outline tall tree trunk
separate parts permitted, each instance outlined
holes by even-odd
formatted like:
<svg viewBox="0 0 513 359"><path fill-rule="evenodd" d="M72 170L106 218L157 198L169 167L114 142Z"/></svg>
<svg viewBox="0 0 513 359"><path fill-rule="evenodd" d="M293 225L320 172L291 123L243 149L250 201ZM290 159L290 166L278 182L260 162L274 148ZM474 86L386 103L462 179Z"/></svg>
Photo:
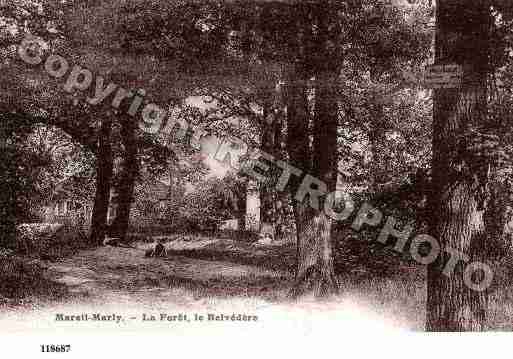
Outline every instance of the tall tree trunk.
<svg viewBox="0 0 513 359"><path fill-rule="evenodd" d="M274 133L274 154L275 158L285 159L285 155L283 146L284 144L284 136L283 132L284 128L285 111L285 107L283 95L283 89L281 85L277 91L277 96L275 104L276 113L275 114L275 124L273 129ZM290 198L289 194L285 191L275 191L275 207L276 213L275 236L276 239L282 239L285 235L285 223L290 210L289 206ZM274 184L277 183L278 176L280 171L277 171Z"/></svg>
<svg viewBox="0 0 513 359"><path fill-rule="evenodd" d="M236 201L239 203L237 203L238 211L238 229L243 231L246 230L246 221L247 207L248 189L247 182L245 182L241 187L241 194L235 194Z"/></svg>
<svg viewBox="0 0 513 359"><path fill-rule="evenodd" d="M288 94L288 121L287 128L288 134L287 143L291 164L318 178L326 183L330 190L335 189L336 179L336 149L337 127L337 105L332 81L323 76L317 79L319 86L316 92L316 112L314 128L313 155L313 163L309 155L308 106L306 91L306 79L302 78L290 84ZM297 267L295 283L291 293L294 297L311 294L317 297L324 297L338 292L338 283L335 276L334 270L332 232L331 220L324 214L322 200L319 209L313 209L305 202L295 202L294 206L297 234ZM293 187L294 195L297 188L297 184Z"/></svg>
<svg viewBox="0 0 513 359"><path fill-rule="evenodd" d="M288 112L290 116L288 124L288 141L290 158L296 166L325 183L329 193L335 190L337 178L337 134L338 110L337 93L338 65L329 54L332 42L328 40L331 34L323 3L304 4L305 20L302 37L303 70L297 77L301 83L293 85ZM334 256L332 230L332 222L323 211L325 196L319 199L319 208L313 208L305 202L295 204L295 211L298 242L298 259L295 285L292 292L294 296L312 293L315 297L323 297L338 293L339 288L334 269ZM316 81L313 131L309 132L309 104L307 94L306 81L310 76L309 71L313 71ZM311 19L317 24L315 33ZM313 137L311 148L309 141Z"/></svg>
<svg viewBox="0 0 513 359"><path fill-rule="evenodd" d="M18 172L18 166L20 154L15 145L9 144L9 136L6 132L3 127L0 127L0 170L2 174L0 178L0 187L1 191L0 198L0 247L8 248L14 246L17 238L16 227L18 220L18 202L22 195L21 191L20 176ZM4 120L0 115L0 119ZM4 122L2 125L5 126Z"/></svg>
<svg viewBox="0 0 513 359"><path fill-rule="evenodd" d="M465 1L461 0L439 0L437 6L436 64L456 63L465 66L462 86L458 89L440 89L435 91L434 103L433 156L432 168L433 186L431 209L432 213L431 232L440 242L441 254L435 262L428 266L427 297L427 331L478 331L484 328L487 295L486 291L477 292L467 287L464 280L464 266L460 262L449 277L441 273L451 256L446 250L457 251L467 256L471 261L483 261L483 248L486 237L483 204L487 178L487 163L481 164L469 143L474 139L470 131L485 123L487 102L486 83L488 70L488 39L491 23L489 2L484 0Z"/></svg>
<svg viewBox="0 0 513 359"><path fill-rule="evenodd" d="M324 296L337 293L339 289L334 269L334 246L332 232L332 221L323 210L323 202L321 199L319 211L301 204L298 209L298 215L303 225L300 229L300 239L298 243L298 253L299 257L296 281L296 293L313 291L318 296ZM337 163L337 133L338 107L336 97L336 78L326 73L319 73L316 78L315 113L313 132L313 159L310 174L327 184L328 192L334 191L336 187L337 175L336 167Z"/></svg>
<svg viewBox="0 0 513 359"><path fill-rule="evenodd" d="M104 240L107 229L107 217L110 200L111 183L113 171L113 160L111 140L112 126L112 118L106 117L101 124L98 139L98 146L96 170L96 192L91 222L91 227L90 240L92 243L101 244Z"/></svg>
<svg viewBox="0 0 513 359"><path fill-rule="evenodd" d="M282 113L283 101L281 98L281 90L273 89L264 105L261 141L260 147L262 151L277 158L283 158L281 153L282 131ZM283 208L278 208L278 202L283 199L275 188L280 171L276 170L269 175L268 180L261 184L260 189L260 216L261 228L265 226L271 226L273 234L273 239L282 236L281 229L281 220Z"/></svg>
<svg viewBox="0 0 513 359"><path fill-rule="evenodd" d="M128 230L131 206L134 199L134 192L135 184L139 171L139 167L137 153L137 143L135 123L131 118L125 117L121 119L121 137L123 145L123 161L121 174L116 192L117 192L116 201L116 215L109 229L111 237L125 238Z"/></svg>
<svg viewBox="0 0 513 359"><path fill-rule="evenodd" d="M276 199L276 192L274 189L274 179L271 175L269 179L260 185L260 217L261 227L268 226L275 228L276 222L276 209L275 205ZM273 127L274 117L272 111L272 106L270 101L266 101L264 105L263 112L262 131L260 145L261 150L267 154L274 155L274 136Z"/></svg>
<svg viewBox="0 0 513 359"><path fill-rule="evenodd" d="M306 80L306 76L298 76L297 71L291 70L286 87L287 121L287 131L286 146L290 164L303 171L308 172L311 166L309 155L309 144L307 139L309 135L308 126L309 119ZM299 250L303 226L300 207L302 208L302 205L293 200L293 210L296 227L297 251L297 266L299 269ZM293 177L289 183L291 196L294 197L300 186L300 180Z"/></svg>

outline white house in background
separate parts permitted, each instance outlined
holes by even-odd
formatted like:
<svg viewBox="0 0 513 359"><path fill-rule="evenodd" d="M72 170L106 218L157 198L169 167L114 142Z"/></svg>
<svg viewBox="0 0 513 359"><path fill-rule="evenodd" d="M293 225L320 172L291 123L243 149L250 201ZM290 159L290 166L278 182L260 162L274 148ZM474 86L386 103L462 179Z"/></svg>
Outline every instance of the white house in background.
<svg viewBox="0 0 513 359"><path fill-rule="evenodd" d="M79 200L70 196L64 191L59 188L56 188L54 195L50 201L41 209L41 216L44 223L69 223L74 225L81 226L84 230L88 229L92 214L93 206L93 201Z"/></svg>
<svg viewBox="0 0 513 359"><path fill-rule="evenodd" d="M230 219L228 220L222 221L219 226L218 229L222 231L225 230L238 230L239 228L238 219Z"/></svg>
<svg viewBox="0 0 513 359"><path fill-rule="evenodd" d="M81 226L87 231L91 222L94 203L94 197L82 198L76 194L82 190L72 180L68 179L58 184L55 189L50 200L47 203L40 211L40 215L43 222L50 223L68 223ZM148 213L141 212L138 208L137 201L142 198L136 198L131 210L130 221L132 225L144 227L153 225L160 224L164 211L169 200L168 196L169 192L169 185L159 180L147 180L142 183L137 185L135 193L139 194L143 193L146 195L142 199L146 200L150 198L154 204L154 208ZM107 223L111 224L116 215L116 207L114 199L115 195L114 189L112 189L110 195L110 203L107 215Z"/></svg>

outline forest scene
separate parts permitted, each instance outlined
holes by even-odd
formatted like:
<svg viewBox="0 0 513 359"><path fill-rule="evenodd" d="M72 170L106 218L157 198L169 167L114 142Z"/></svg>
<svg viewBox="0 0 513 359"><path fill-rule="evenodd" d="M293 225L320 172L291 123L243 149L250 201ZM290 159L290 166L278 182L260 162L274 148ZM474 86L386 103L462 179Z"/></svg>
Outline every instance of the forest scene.
<svg viewBox="0 0 513 359"><path fill-rule="evenodd" d="M0 322L21 313L44 312L65 313L53 321L65 321L66 313L133 308L139 317L150 309L184 311L201 308L253 313L259 308L337 308L351 301L394 328L424 332L513 331L513 163L513 0L0 0L0 164L1 168L0 273Z"/></svg>

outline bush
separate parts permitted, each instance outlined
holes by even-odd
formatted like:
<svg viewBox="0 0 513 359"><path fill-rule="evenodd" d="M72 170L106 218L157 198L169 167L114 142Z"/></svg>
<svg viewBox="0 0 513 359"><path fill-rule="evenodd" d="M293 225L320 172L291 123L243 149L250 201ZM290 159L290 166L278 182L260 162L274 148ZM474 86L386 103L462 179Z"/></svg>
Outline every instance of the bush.
<svg viewBox="0 0 513 359"><path fill-rule="evenodd" d="M0 248L0 305L19 305L20 301L32 295L62 297L66 292L65 285L49 281L44 276L45 267L37 260L30 260L14 255L12 251Z"/></svg>
<svg viewBox="0 0 513 359"><path fill-rule="evenodd" d="M53 260L75 254L78 249L88 248L90 244L85 233L70 224L58 224L37 223L33 224L24 224L17 227L18 234L15 247L13 249L15 254L45 259Z"/></svg>

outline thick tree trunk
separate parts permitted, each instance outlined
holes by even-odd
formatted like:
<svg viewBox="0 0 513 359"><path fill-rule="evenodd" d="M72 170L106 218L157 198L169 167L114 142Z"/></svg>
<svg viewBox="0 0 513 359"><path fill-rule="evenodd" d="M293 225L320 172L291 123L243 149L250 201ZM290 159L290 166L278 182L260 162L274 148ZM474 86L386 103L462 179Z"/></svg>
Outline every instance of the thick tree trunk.
<svg viewBox="0 0 513 359"><path fill-rule="evenodd" d="M296 55L287 78L286 100L287 110L287 138L286 143L290 164L301 170L303 174L313 176L325 183L329 191L334 191L336 182L337 130L338 109L336 96L337 90L338 64L329 53L332 49L334 34L326 17L325 5L321 3L302 2L295 8L297 12L292 17L296 19L298 30ZM295 283L291 293L294 297L312 294L317 297L324 297L338 292L338 283L335 276L333 256L332 230L331 221L323 212L325 197L318 198L318 208L313 208L316 201L310 202L310 197L306 196L301 203L296 200L294 204L294 216L296 220L297 250L297 269ZM317 85L315 93L315 118L312 131L310 102L308 96L308 83L312 76L316 77ZM303 180L294 178L288 184L294 198Z"/></svg>
<svg viewBox="0 0 513 359"><path fill-rule="evenodd" d="M488 239L485 244L484 253L487 258L501 258L505 256L511 251L512 237L511 232L508 225L513 219L510 212L511 208L507 205L510 203L510 189L507 183L503 182L494 181L489 184L490 196L489 201L484 214L484 220L488 235Z"/></svg>
<svg viewBox="0 0 513 359"><path fill-rule="evenodd" d="M111 181L113 172L113 159L111 142L112 122L111 118L105 118L102 122L99 134L98 145L96 179L96 192L91 222L90 242L97 244L102 244L107 230L107 217L110 200Z"/></svg>
<svg viewBox="0 0 513 359"><path fill-rule="evenodd" d="M321 76L318 80L319 87L316 92L316 112L314 128L313 155L313 163L310 159L308 143L308 108L305 81L300 81L291 84L289 92L288 121L288 145L290 158L293 165L301 169L325 182L330 190L334 190L336 182L336 151L337 129L337 107L333 84L328 78ZM297 269L295 283L291 293L294 297L311 294L317 297L324 297L338 292L338 284L334 270L332 234L331 220L322 211L323 205L321 199L320 208L314 210L306 203L295 202L294 208L297 232Z"/></svg>
<svg viewBox="0 0 513 359"><path fill-rule="evenodd" d="M332 230L332 220L323 212L323 202L321 201L319 210L312 213L309 208L301 210L308 226L303 227L304 235L299 247L298 287L304 286L309 276L311 282L315 283L314 291L318 296L323 296L338 292L338 284L334 270L334 250ZM337 151L338 107L336 96L336 76L325 72L317 74L316 83L314 131L313 136L313 158L311 174L315 176L326 184L329 192L335 191L337 179ZM306 287L312 288L310 283L306 283Z"/></svg>
<svg viewBox="0 0 513 359"><path fill-rule="evenodd" d="M14 247L17 238L16 227L19 218L17 218L17 200L23 196L20 193L20 187L18 170L19 156L20 154L15 145L8 144L8 136L2 127L0 130L1 152L0 157L0 168L2 175L0 178L0 187L1 191L0 198L0 247L9 248Z"/></svg>
<svg viewBox="0 0 513 359"><path fill-rule="evenodd" d="M294 145L301 148L296 159L294 151L289 155L296 160L293 163L310 175L324 182L329 192L335 191L337 179L337 144L338 110L337 94L338 64L329 55L330 39L331 34L322 3L311 6L307 4L307 11L318 27L315 34L310 20L306 22L303 35L306 67L313 69L316 81L313 132L309 133L308 128L309 110L306 92L306 79L310 76L299 76L302 85L292 87L300 92L291 97L292 103L287 110L297 109L291 113L288 130L289 135L298 138L289 145L289 151ZM323 210L325 197L319 199L319 208L312 208L305 203L296 203L295 214L297 221L298 243L298 262L295 287L292 293L296 296L309 293L322 297L338 293L339 287L334 268L334 250L331 219L327 217ZM313 138L311 152L313 156L308 156L309 138ZM299 140L303 143L293 143Z"/></svg>
<svg viewBox="0 0 513 359"><path fill-rule="evenodd" d="M139 172L139 168L137 154L137 140L135 130L135 122L130 118L123 118L121 124L121 137L124 149L123 156L123 161L121 174L116 192L117 192L116 201L116 215L109 229L110 236L124 239L127 233L129 224L131 206L134 199L134 193L135 183Z"/></svg>
<svg viewBox="0 0 513 359"><path fill-rule="evenodd" d="M431 232L440 243L441 254L435 262L428 266L427 299L427 331L476 331L484 329L487 293L472 290L465 285L462 262L458 264L451 275L447 276L441 272L451 257L447 251L456 251L469 257L470 262L483 260L483 249L486 238L483 203L485 197L487 164L475 165L479 163L469 144L473 138L469 131L483 125L486 120L486 82L488 67L488 33L490 29L490 9L487 1L439 0L437 6L437 23L436 60L437 64L454 63L465 66L462 86L458 89L441 89L435 91L434 104L433 157L432 169L433 187L431 209L432 213Z"/></svg>
<svg viewBox="0 0 513 359"><path fill-rule="evenodd" d="M317 297L324 297L338 293L338 282L334 270L332 234L332 226L331 219L326 216L322 211L320 212L302 204L298 204L298 220L303 224L300 226L298 246L298 263L295 283L291 294L295 297L311 294Z"/></svg>

